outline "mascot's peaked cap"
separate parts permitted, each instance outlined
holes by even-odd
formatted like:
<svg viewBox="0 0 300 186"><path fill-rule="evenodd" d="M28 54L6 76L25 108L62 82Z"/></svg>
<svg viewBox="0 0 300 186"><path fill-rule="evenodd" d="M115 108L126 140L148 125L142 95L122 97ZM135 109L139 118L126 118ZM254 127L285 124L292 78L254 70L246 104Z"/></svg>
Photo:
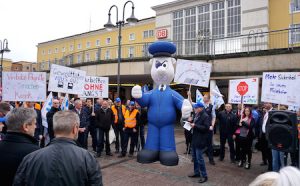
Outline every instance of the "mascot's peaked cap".
<svg viewBox="0 0 300 186"><path fill-rule="evenodd" d="M169 57L176 52L176 47L173 43L162 41L158 42L155 42L149 46L149 53L153 55L153 57Z"/></svg>

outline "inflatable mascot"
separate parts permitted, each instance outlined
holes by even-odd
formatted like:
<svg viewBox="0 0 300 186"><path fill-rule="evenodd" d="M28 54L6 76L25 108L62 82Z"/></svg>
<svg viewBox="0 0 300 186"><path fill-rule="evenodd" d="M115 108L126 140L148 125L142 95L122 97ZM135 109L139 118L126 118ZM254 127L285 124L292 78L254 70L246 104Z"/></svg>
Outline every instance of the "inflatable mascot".
<svg viewBox="0 0 300 186"><path fill-rule="evenodd" d="M132 90L132 97L143 107L148 107L148 130L146 144L144 149L138 153L137 160L140 163L151 163L159 160L161 164L168 166L173 166L178 165L179 160L176 151L174 132L174 126L176 118L176 109L181 110L183 119L189 117L192 110L192 107L187 99L185 99L178 93L170 88L169 85L172 81L174 77L174 69L173 65L177 61L170 56L176 52L176 47L174 44L167 42L155 42L149 46L149 51L153 56L149 63L152 64L151 72L151 76L156 86L156 88L148 92L143 92L140 86L134 86Z"/></svg>

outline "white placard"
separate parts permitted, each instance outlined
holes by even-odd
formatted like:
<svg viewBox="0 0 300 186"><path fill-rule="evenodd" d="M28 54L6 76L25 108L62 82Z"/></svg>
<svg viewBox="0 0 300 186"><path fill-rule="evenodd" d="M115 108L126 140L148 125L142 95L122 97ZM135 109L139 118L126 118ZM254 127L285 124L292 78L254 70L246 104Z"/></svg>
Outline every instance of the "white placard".
<svg viewBox="0 0 300 186"><path fill-rule="evenodd" d="M193 61L187 60L178 59L177 61L176 70L174 81L175 82L181 84L185 84L203 87L207 87L209 86L209 82L212 65L209 63L197 61Z"/></svg>
<svg viewBox="0 0 300 186"><path fill-rule="evenodd" d="M189 131L192 129L191 123L187 121L185 121L184 124L183 128Z"/></svg>
<svg viewBox="0 0 300 186"><path fill-rule="evenodd" d="M82 94L85 82L85 80L86 72L81 70L76 69L52 64L51 67L50 75L49 80L49 84L48 91L65 93L72 94Z"/></svg>
<svg viewBox="0 0 300 186"><path fill-rule="evenodd" d="M244 95L243 102L245 104L258 104L258 100L259 82L259 78L252 78L248 79L244 79L230 80L229 83L229 89L228 102L232 104L240 104L241 102L241 97L239 93L237 91L237 87L240 82L246 82L248 85L248 92Z"/></svg>
<svg viewBox="0 0 300 186"><path fill-rule="evenodd" d="M263 74L262 91L262 95L261 100L264 102L269 102L279 104L295 106L300 106L300 72L264 72Z"/></svg>
<svg viewBox="0 0 300 186"><path fill-rule="evenodd" d="M90 98L98 98L96 97L108 98L108 90L109 78L107 77L85 76L85 82L83 94L79 97Z"/></svg>
<svg viewBox="0 0 300 186"><path fill-rule="evenodd" d="M44 72L3 72L3 82L2 80L3 90L2 94L3 98L2 97L3 101L31 101L42 102L46 100L46 73Z"/></svg>

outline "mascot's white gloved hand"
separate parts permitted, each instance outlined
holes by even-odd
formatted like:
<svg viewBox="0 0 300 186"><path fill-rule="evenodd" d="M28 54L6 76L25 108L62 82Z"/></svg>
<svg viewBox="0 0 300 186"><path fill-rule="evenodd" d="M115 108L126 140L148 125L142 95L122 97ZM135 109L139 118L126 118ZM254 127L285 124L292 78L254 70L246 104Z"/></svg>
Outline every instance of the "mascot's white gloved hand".
<svg viewBox="0 0 300 186"><path fill-rule="evenodd" d="M183 102L181 110L182 112L182 118L185 119L189 117L190 117L190 115L193 110L192 106L189 101L190 100L184 99Z"/></svg>
<svg viewBox="0 0 300 186"><path fill-rule="evenodd" d="M133 87L131 93L133 98L134 98L138 99L142 97L142 90L141 86L137 85Z"/></svg>

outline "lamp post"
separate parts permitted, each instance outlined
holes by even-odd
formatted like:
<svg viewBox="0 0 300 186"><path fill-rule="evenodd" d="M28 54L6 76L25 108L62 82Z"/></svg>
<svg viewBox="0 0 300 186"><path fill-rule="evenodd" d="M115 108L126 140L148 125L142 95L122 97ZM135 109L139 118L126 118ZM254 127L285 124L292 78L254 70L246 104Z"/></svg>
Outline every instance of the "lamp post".
<svg viewBox="0 0 300 186"><path fill-rule="evenodd" d="M118 8L116 5L112 5L109 10L108 17L108 22L103 26L107 29L110 30L117 27L119 29L118 38L118 64L117 83L117 95L119 98L120 90L120 71L121 53L121 49L122 31L122 27L125 25L125 8L128 3L131 3L132 5L132 13L130 17L126 19L126 21L130 24L134 24L139 21L138 20L134 15L134 4L132 1L128 1L124 4L123 9L123 16L121 20L119 20L119 15ZM116 25L113 24L111 20L111 10L115 7L116 9Z"/></svg>
<svg viewBox="0 0 300 186"><path fill-rule="evenodd" d="M0 46L1 60L0 75L1 81L0 79L1 91L1 96L2 94L2 79L3 63L3 56L4 52L10 52L9 48L8 47L8 40L6 39L5 38L2 42L0 39Z"/></svg>

